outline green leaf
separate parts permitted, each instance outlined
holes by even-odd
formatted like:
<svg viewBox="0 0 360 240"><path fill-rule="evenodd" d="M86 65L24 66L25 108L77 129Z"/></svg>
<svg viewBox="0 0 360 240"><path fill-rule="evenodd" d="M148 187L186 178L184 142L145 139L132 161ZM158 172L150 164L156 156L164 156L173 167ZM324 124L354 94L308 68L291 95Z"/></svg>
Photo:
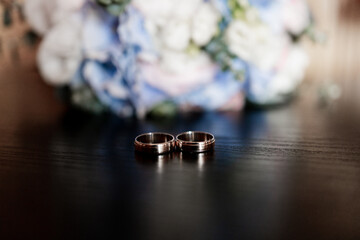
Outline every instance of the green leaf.
<svg viewBox="0 0 360 240"><path fill-rule="evenodd" d="M164 101L154 106L148 115L149 117L160 118L168 118L173 117L176 115L177 111L177 107L175 103L171 101Z"/></svg>

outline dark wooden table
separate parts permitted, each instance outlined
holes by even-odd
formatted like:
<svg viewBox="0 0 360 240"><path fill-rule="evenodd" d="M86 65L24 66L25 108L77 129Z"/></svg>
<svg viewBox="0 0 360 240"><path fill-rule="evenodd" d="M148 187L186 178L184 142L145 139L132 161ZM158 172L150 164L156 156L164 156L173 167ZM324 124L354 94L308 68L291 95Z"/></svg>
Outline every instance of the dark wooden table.
<svg viewBox="0 0 360 240"><path fill-rule="evenodd" d="M119 119L113 116L93 116L67 109L54 98L52 90L42 83L34 67L26 70L9 69L1 75L0 86L0 239L226 239L360 239L360 141L359 120L354 112L341 107L333 111L321 109L313 105L294 104L269 111L248 110L242 113L212 113L183 116L167 121L140 121ZM215 152L196 156L166 155L159 158L147 158L134 154L133 139L137 134L150 131L165 131L175 134L188 129L211 131L217 139Z"/></svg>

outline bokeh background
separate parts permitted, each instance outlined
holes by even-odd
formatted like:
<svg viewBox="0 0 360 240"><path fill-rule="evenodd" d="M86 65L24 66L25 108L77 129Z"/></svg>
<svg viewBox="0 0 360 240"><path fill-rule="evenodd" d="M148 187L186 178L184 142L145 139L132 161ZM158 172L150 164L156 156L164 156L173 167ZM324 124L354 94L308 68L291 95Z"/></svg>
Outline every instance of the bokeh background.
<svg viewBox="0 0 360 240"><path fill-rule="evenodd" d="M260 111L247 112L243 114L214 114L181 118L169 123L127 121L120 119L91 117L69 110L54 97L54 89L43 81L36 67L36 54L38 43L17 8L11 10L12 24L3 21L6 13L4 7L12 1L0 0L0 101L0 154L2 158L0 170L0 235L31 239L56 239L55 234L61 239L68 239L61 231L79 236L83 233L93 238L97 232L103 238L115 231L119 235L129 230L132 223L141 224L134 231L141 236L168 236L173 233L180 235L190 233L199 240L203 232L209 235L221 228L224 232L241 231L240 223L247 234L266 239L272 238L281 239L277 234L283 234L283 239L359 239L360 194L359 139L359 119L352 116L360 113L360 71L358 59L360 55L360 0L309 0L318 29L327 39L322 43L304 42L312 60L294 106L285 107L266 112ZM134 132L145 132L159 130L176 133L188 128L207 129L217 136L216 162L211 155L209 161L185 161L181 166L179 159L169 163L143 161L135 158L132 148ZM202 223L202 227L193 232L195 223ZM126 224L118 224L120 216L126 219ZM196 199L192 196L194 188L198 194ZM179 229L189 229L179 234ZM214 228L208 227L210 222Z"/></svg>
<svg viewBox="0 0 360 240"><path fill-rule="evenodd" d="M314 43L309 40L305 40L305 44L311 61L307 71L306 78L302 85L298 101L315 106L325 106L333 108L338 105L350 105L357 113L360 108L360 96L358 92L360 89L360 72L358 59L360 55L360 32L359 28L360 18L360 0L309 0L308 2L311 8L316 24L317 28L323 36L323 42L318 43ZM6 6L12 5L13 1L9 0L1 0L0 11L2 21L0 21L0 88L7 98L3 95L2 99L6 99L6 103L2 103L9 105L14 104L12 100L15 93L8 92L4 93L5 89L5 85L15 85L9 89L22 88L23 83L21 81L33 81L41 88L47 89L45 94L52 94L51 88L40 82L36 67L36 59L37 41L29 30L29 26L26 23L26 19L22 16L20 7L13 7L11 12L7 11ZM9 24L6 20L7 14L11 14L12 21ZM13 79L25 78L19 81L9 82ZM335 91L334 97L328 97ZM27 0L18 0L19 3Z"/></svg>

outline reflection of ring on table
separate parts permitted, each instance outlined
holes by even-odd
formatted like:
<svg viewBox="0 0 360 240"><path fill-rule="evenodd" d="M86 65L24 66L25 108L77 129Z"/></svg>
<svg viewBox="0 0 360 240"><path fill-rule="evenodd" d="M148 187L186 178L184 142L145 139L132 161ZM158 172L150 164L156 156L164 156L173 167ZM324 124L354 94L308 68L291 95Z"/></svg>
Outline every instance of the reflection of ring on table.
<svg viewBox="0 0 360 240"><path fill-rule="evenodd" d="M194 131L189 131L180 134L176 136L177 147L178 147L180 151L189 152L198 152L196 153L203 152L213 150L215 143L215 137L211 134L206 132Z"/></svg>
<svg viewBox="0 0 360 240"><path fill-rule="evenodd" d="M135 150L141 152L155 154L162 154L173 151L173 150L175 146L175 140L173 135L165 133L153 132L155 133L148 133L142 134L136 137L135 140L134 144L135 146Z"/></svg>

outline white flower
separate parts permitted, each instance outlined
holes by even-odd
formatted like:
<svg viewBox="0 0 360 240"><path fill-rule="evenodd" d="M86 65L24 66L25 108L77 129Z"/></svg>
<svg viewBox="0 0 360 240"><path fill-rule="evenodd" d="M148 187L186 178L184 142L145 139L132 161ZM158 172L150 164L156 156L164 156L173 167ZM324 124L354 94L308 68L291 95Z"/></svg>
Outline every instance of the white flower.
<svg viewBox="0 0 360 240"><path fill-rule="evenodd" d="M172 0L174 3L173 13L174 17L181 19L187 20L190 19L197 14L198 14L198 10L200 5L203 1L204 0L180 0L182 1L176 0Z"/></svg>
<svg viewBox="0 0 360 240"><path fill-rule="evenodd" d="M133 0L131 4L134 6L143 14L146 21L150 21L149 20L159 26L164 26L162 25L166 24L168 18L171 13L174 6L174 5L173 1L155 0Z"/></svg>
<svg viewBox="0 0 360 240"><path fill-rule="evenodd" d="M225 35L226 41L229 47L230 51L239 57L246 61L250 62L258 67L263 70L269 70L273 68L277 62L280 56L283 45L287 38L282 38L272 33L271 30L264 25L260 24L255 24L247 22L240 20L234 20L230 25L226 31Z"/></svg>
<svg viewBox="0 0 360 240"><path fill-rule="evenodd" d="M216 33L218 22L221 16L211 3L200 0L184 0L180 1L176 0L134 0L131 4L135 7L143 14L144 20L144 26L151 38L151 42L156 46L157 52L157 58L148 58L145 48L139 55L141 73L145 82L149 85L171 96L177 96L195 89L203 85L213 81L217 68L209 57L205 52L195 53L188 52L190 40L196 45L195 48L206 45Z"/></svg>
<svg viewBox="0 0 360 240"><path fill-rule="evenodd" d="M260 16L258 10L255 8L250 7L246 10L245 14L246 20L250 23L254 23L259 22L260 18Z"/></svg>
<svg viewBox="0 0 360 240"><path fill-rule="evenodd" d="M45 37L40 47L38 55L38 64L41 72L46 81L54 85L61 85L69 83L77 70L82 59L81 49L82 45L81 34L81 23L79 19L75 17L71 17L58 24L49 31Z"/></svg>
<svg viewBox="0 0 360 240"><path fill-rule="evenodd" d="M131 4L142 12L146 20L150 20L156 24L160 27L165 25L169 19L184 20L188 20L192 18L196 13L198 8L202 1L203 0L180 0L182 1L176 0L133 0Z"/></svg>
<svg viewBox="0 0 360 240"><path fill-rule="evenodd" d="M145 28L151 37L151 41L156 48L160 57L164 49L176 51L185 51L189 45L191 39L198 46L203 46L207 44L216 33L218 22L221 16L211 3L205 2L202 0L184 0L180 1L176 0L134 0L131 4L142 13L144 18L143 23ZM145 53L141 53L141 56L149 56Z"/></svg>
<svg viewBox="0 0 360 240"><path fill-rule="evenodd" d="M79 67L81 62L84 58L99 61L106 61L109 57L109 51L114 43L116 34L111 27L115 19L110 15L102 15L98 8L91 5L86 5L89 6L80 11L73 13L56 24L47 32L40 47L38 55L38 65L43 76L48 83L55 85L62 85L70 83Z"/></svg>
<svg viewBox="0 0 360 240"><path fill-rule="evenodd" d="M173 19L175 20L170 20L164 27L161 34L162 42L164 46L170 49L181 51L186 49L189 43L190 39L190 23L187 21L181 21L177 20Z"/></svg>
<svg viewBox="0 0 360 240"><path fill-rule="evenodd" d="M180 73L187 70L192 69L196 69L200 66L205 66L211 64L211 61L207 54L202 52L194 55L191 55L187 53L179 51L175 51L164 49L163 51L161 60L159 62L161 66L165 71L173 73Z"/></svg>
<svg viewBox="0 0 360 240"><path fill-rule="evenodd" d="M304 31L308 27L311 22L311 18L309 9L306 0L278 0L270 2L269 6L259 8L260 16L263 22L270 26L274 32L281 33L286 31L291 33L295 35L298 35Z"/></svg>
<svg viewBox="0 0 360 240"><path fill-rule="evenodd" d="M229 45L230 50L234 53L239 57L243 58L245 60L249 60L251 57L251 48L253 44L252 39L253 41L254 35L250 34L252 30L250 26L244 22L242 21L233 21L228 28L226 32L226 40Z"/></svg>
<svg viewBox="0 0 360 240"><path fill-rule="evenodd" d="M49 13L49 7L50 9L54 8L50 5L54 5L54 1L39 0L27 0L24 4L24 14L27 19L27 21L36 32L42 35L43 34L50 29L51 25L51 14L47 14Z"/></svg>
<svg viewBox="0 0 360 240"><path fill-rule="evenodd" d="M150 85L163 91L170 96L177 96L187 92L197 87L210 83L214 79L216 68L215 66L209 58L207 54L202 53L195 56L191 56L183 52L180 52L165 50L163 54L163 59L157 63L141 63L141 70L146 82Z"/></svg>
<svg viewBox="0 0 360 240"><path fill-rule="evenodd" d="M220 14L217 11L213 6L212 4L208 3L202 3L196 15L194 16L192 26L192 41L199 46L203 46L207 44L216 33L217 31L217 25L220 18Z"/></svg>
<svg viewBox="0 0 360 240"><path fill-rule="evenodd" d="M283 55L278 64L277 68L273 72L259 71L259 69L254 68L250 69L251 79L250 81L249 98L253 101L260 104L271 104L283 102L289 94L293 93L302 81L305 73L305 69L308 64L308 58L304 50L300 46L294 45L296 46L289 46L284 48Z"/></svg>
<svg viewBox="0 0 360 240"><path fill-rule="evenodd" d="M278 73L272 81L270 91L276 94L288 94L294 91L300 83L304 77L306 68L308 64L308 57L304 50L299 46L295 46L290 48L288 52L286 57L283 62L282 66L280 66Z"/></svg>
<svg viewBox="0 0 360 240"><path fill-rule="evenodd" d="M68 17L73 13L79 10L84 4L86 0L25 0L24 3L24 13L26 17L28 22L37 33L44 35L48 31L57 23Z"/></svg>
<svg viewBox="0 0 360 240"><path fill-rule="evenodd" d="M282 8L281 15L286 29L292 33L297 35L303 32L305 29L310 23L310 12L308 8L307 4L305 0L291 0L293 1L286 0L282 0L283 4L282 3Z"/></svg>

